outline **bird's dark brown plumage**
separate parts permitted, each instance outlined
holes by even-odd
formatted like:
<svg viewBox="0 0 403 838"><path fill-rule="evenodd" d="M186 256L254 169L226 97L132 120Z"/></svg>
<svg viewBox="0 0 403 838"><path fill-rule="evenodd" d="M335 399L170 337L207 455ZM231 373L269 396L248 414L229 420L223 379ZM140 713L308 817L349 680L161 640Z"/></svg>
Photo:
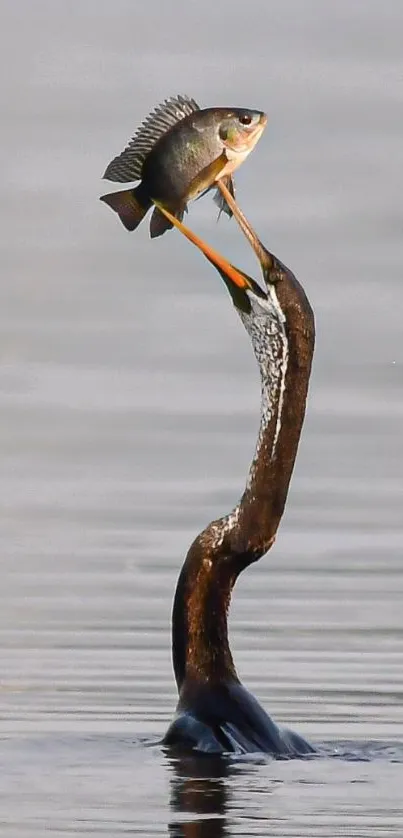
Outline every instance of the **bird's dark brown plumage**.
<svg viewBox="0 0 403 838"><path fill-rule="evenodd" d="M201 750L258 750L284 756L294 756L313 752L313 748L296 734L278 728L256 701L239 682L228 642L227 615L233 587L240 572L267 552L273 544L284 509L303 424L315 339L314 316L305 292L293 273L260 243L240 212L238 220L260 259L267 292L267 303L252 288L257 285L251 279L248 291L237 291L234 300L239 300L240 292L248 295L248 302L237 309L250 335L262 376L262 416L257 448L251 467L246 488L238 505L230 514L210 523L195 540L190 548L179 577L174 601L172 631L173 661L179 696L177 715L166 736L166 744L192 747ZM224 278L225 269L203 250ZM232 209L237 218L236 204Z"/></svg>

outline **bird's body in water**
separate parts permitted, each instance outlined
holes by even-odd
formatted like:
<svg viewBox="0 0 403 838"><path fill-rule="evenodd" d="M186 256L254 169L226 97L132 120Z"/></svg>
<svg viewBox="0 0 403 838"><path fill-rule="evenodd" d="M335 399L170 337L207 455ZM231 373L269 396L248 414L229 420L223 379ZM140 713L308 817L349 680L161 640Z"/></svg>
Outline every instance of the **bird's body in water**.
<svg viewBox="0 0 403 838"><path fill-rule="evenodd" d="M200 109L195 100L185 96L178 96L167 100L152 113L138 130L126 149L109 164L104 174L105 179L121 183L140 180L138 187L104 195L100 199L117 212L127 230L134 230L148 212L154 201L158 201L181 220L188 202L208 190L223 178L230 192L234 196L233 172L245 159L260 138L267 121L266 115L260 111L235 108L214 108ZM156 207L151 217L150 230L151 237L159 236L173 225ZM218 191L220 209L232 214L226 202Z"/></svg>
<svg viewBox="0 0 403 838"><path fill-rule="evenodd" d="M243 230L260 259L265 288L237 269L170 215L170 220L202 251L224 279L240 318L250 337L261 376L261 420L256 449L241 500L229 514L209 524L190 547L178 581L173 608L173 662L179 697L177 713L164 739L166 746L203 752L234 753L262 752L285 758L316 753L301 736L277 726L257 701L241 684L236 672L228 642L227 615L233 587L241 571L264 555L273 544L284 509L303 422L314 346L314 317L305 293L292 272L263 246L224 186L222 190Z"/></svg>

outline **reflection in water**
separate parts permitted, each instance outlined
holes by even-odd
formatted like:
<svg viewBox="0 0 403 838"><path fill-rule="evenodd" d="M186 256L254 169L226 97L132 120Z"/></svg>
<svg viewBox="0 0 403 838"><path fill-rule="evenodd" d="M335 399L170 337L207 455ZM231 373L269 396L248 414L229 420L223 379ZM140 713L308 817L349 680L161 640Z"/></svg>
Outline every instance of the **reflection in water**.
<svg viewBox="0 0 403 838"><path fill-rule="evenodd" d="M168 834L173 838L219 838L234 834L234 818L242 818L243 824L249 823L249 830L244 834L251 834L251 824L257 835L284 835L284 798L288 801L291 795L298 803L295 812L298 819L302 814L308 817L305 823L295 824L300 831L286 834L308 837L312 835L309 818L311 795L316 795L319 789L331 808L335 803L332 790L339 785L340 793L338 804L343 812L342 818L351 825L351 812L357 805L366 811L366 817L378 824L379 808L371 796L369 778L379 777L381 765L385 799L382 805L385 816L388 812L387 794L395 801L401 775L393 766L403 763L403 745L398 743L374 742L345 742L322 743L322 758L292 760L252 759L234 761L219 756L183 755L168 758L171 775L170 806L172 813L168 823ZM357 800L351 799L351 784L358 785ZM395 815L400 826L401 811L399 806Z"/></svg>
<svg viewBox="0 0 403 838"><path fill-rule="evenodd" d="M171 796L170 803L173 815L172 819L169 824L169 835L173 838L217 838L228 835L228 826L226 816L229 798L228 787L225 781L231 772L231 766L229 762L221 757L183 755L170 760L172 774L171 779Z"/></svg>

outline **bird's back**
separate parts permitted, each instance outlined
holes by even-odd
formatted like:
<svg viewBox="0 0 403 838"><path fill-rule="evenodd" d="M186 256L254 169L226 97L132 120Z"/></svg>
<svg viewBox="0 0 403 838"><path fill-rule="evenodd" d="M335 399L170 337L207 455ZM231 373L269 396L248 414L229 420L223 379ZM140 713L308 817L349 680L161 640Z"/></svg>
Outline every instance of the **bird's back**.
<svg viewBox="0 0 403 838"><path fill-rule="evenodd" d="M266 753L279 758L287 758L315 753L314 749L300 736L289 730L279 728L272 720L254 697L237 680L227 683L211 684L207 683L197 684L185 684L181 694L176 715L166 734L164 741L167 746L192 748L194 750L209 753Z"/></svg>

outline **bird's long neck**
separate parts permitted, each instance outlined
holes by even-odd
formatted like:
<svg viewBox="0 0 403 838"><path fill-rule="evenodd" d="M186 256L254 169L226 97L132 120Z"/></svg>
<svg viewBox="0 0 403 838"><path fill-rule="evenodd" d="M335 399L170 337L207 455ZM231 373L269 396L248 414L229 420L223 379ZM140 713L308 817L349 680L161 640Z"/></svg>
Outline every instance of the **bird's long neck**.
<svg viewBox="0 0 403 838"><path fill-rule="evenodd" d="M219 568L216 563L213 567L210 557L211 546L208 527L195 541L190 549L178 580L174 602L172 620L172 645L175 676L179 691L186 675L187 681L219 682L237 678L228 642L227 614L234 582L230 568Z"/></svg>
<svg viewBox="0 0 403 838"><path fill-rule="evenodd" d="M291 272L273 257L269 287L267 310L262 313L259 307L251 315L239 313L250 336L261 374L262 386L261 421L255 455L251 465L245 490L240 502L230 514L210 524L197 538L190 549L178 581L173 610L173 662L178 689L194 681L226 681L237 678L228 642L227 615L233 586L240 571L265 553L273 543L284 509L303 422L314 344L314 320L311 308L303 290Z"/></svg>
<svg viewBox="0 0 403 838"><path fill-rule="evenodd" d="M273 313L265 328L269 330L268 339L262 342L261 333L251 334L252 328L245 324L250 333L261 376L261 420L255 453L250 469L244 494L236 510L237 522L233 532L234 545L237 549L251 554L256 559L265 553L273 543L284 509L296 456L304 417L315 339L314 315L304 291L292 273L274 257L269 274L269 298ZM270 278L275 281L270 286Z"/></svg>

